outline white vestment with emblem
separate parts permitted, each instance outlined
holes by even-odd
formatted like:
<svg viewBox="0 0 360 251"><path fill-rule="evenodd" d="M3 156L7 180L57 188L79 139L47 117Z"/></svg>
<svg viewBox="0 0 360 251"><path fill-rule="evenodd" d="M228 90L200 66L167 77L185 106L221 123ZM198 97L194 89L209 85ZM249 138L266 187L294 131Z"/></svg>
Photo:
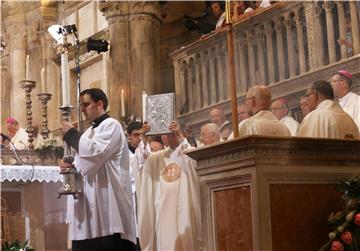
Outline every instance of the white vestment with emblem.
<svg viewBox="0 0 360 251"><path fill-rule="evenodd" d="M343 97L339 99L339 103L345 112L350 115L357 125L360 131L360 96L352 92L349 92L348 94Z"/></svg>
<svg viewBox="0 0 360 251"><path fill-rule="evenodd" d="M200 197L200 190L198 177L195 170L196 162L183 153L183 150L190 148L190 144L185 140L174 150L169 148L149 155L146 160L143 167L138 165L136 177L137 191L139 230L140 246L143 251L166 250L201 250L201 234ZM139 160L135 164L139 164Z"/></svg>

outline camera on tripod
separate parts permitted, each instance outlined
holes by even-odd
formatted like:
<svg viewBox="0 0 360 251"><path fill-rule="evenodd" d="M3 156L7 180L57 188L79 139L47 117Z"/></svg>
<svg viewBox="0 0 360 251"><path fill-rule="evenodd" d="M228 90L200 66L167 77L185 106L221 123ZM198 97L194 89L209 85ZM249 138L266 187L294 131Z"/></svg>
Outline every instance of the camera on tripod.
<svg viewBox="0 0 360 251"><path fill-rule="evenodd" d="M201 16L197 17L191 17L187 15L184 15L183 18L185 22L185 27L190 31L196 31L200 33L201 34L207 34L214 30L215 29L215 25L210 23L208 19L207 20L208 13L204 12Z"/></svg>

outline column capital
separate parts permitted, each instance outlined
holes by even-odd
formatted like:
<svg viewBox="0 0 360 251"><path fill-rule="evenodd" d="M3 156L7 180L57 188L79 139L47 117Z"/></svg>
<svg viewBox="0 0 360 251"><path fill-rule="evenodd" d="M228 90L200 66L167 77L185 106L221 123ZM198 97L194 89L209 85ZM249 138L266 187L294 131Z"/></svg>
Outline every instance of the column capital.
<svg viewBox="0 0 360 251"><path fill-rule="evenodd" d="M335 3L337 6L338 7L344 7L344 2L342 1L335 1Z"/></svg>
<svg viewBox="0 0 360 251"><path fill-rule="evenodd" d="M265 22L264 28L266 35L271 35L273 33L274 29L274 28L271 22L267 22L266 24Z"/></svg>
<svg viewBox="0 0 360 251"><path fill-rule="evenodd" d="M25 16L22 14L18 15L16 15L8 16L5 21L5 24L7 35L9 39L9 44L11 48L11 50L14 49L24 49L26 44L26 42L24 38L26 34L25 25Z"/></svg>
<svg viewBox="0 0 360 251"><path fill-rule="evenodd" d="M260 43L264 41L264 30L263 28L259 26L259 28L258 26L255 30L255 34L256 42Z"/></svg>
<svg viewBox="0 0 360 251"><path fill-rule="evenodd" d="M247 46L247 38L245 34L239 34L239 45L240 49L246 48Z"/></svg>
<svg viewBox="0 0 360 251"><path fill-rule="evenodd" d="M248 44L252 44L254 41L254 32L253 30L249 30L246 34L246 40Z"/></svg>
<svg viewBox="0 0 360 251"><path fill-rule="evenodd" d="M320 17L320 16L323 11L322 5L321 7L318 3L313 3L315 4L314 7L314 16L316 17Z"/></svg>
<svg viewBox="0 0 360 251"><path fill-rule="evenodd" d="M25 26L27 38L27 43L29 50L32 50L38 47L40 42L39 29L40 31L40 20L37 18L32 20Z"/></svg>
<svg viewBox="0 0 360 251"><path fill-rule="evenodd" d="M275 20L275 27L274 25L276 32L282 32L283 25L283 21L279 18Z"/></svg>
<svg viewBox="0 0 360 251"><path fill-rule="evenodd" d="M334 3L329 1L324 1L322 5L322 6L325 10L327 12L332 12L334 7Z"/></svg>
<svg viewBox="0 0 360 251"><path fill-rule="evenodd" d="M146 16L152 16L160 21L160 7L158 2L147 2L149 1L141 2L137 2L99 2L98 5L99 10L104 13L105 16L109 23L114 22L119 22L128 20L130 16L137 16L140 18ZM132 20L135 17L131 17ZM115 17L116 21L113 20Z"/></svg>

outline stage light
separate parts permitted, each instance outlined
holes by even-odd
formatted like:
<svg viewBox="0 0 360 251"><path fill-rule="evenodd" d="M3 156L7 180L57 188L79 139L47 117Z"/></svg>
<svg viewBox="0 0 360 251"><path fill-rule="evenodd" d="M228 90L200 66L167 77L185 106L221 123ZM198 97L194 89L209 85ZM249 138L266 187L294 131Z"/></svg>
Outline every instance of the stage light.
<svg viewBox="0 0 360 251"><path fill-rule="evenodd" d="M99 40L97 40L89 38L87 42L87 47L88 51L95 51L99 53L100 54L101 52L105 52L109 50L110 46L109 42L103 39Z"/></svg>

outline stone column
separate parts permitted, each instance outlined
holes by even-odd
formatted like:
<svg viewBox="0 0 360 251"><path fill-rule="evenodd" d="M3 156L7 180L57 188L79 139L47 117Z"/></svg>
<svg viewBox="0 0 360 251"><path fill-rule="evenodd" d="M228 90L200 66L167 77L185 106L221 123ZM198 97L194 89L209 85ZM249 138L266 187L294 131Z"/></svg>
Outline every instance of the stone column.
<svg viewBox="0 0 360 251"><path fill-rule="evenodd" d="M315 4L314 11L314 17L315 23L314 21L315 27L315 38L317 42L317 51L318 65L319 67L324 65L325 63L325 56L324 51L325 47L324 38L322 32L321 18L321 14L323 10L317 3L313 3Z"/></svg>
<svg viewBox="0 0 360 251"><path fill-rule="evenodd" d="M289 76L290 78L295 76L296 74L296 67L295 55L293 38L292 33L292 28L294 24L293 20L291 19L290 18L288 14L286 21L285 20L286 28L287 42L288 56L289 74Z"/></svg>
<svg viewBox="0 0 360 251"><path fill-rule="evenodd" d="M355 55L360 53L360 33L359 28L360 30L359 24L359 20L358 13L356 7L356 1L351 1L349 2L350 6L351 22L352 40L354 52L354 56Z"/></svg>
<svg viewBox="0 0 360 251"><path fill-rule="evenodd" d="M249 30L247 33L247 44L248 56L249 74L249 78L250 82L248 83L250 87L251 86L255 84L255 79L256 75L255 68L255 59L254 50L253 46L254 40L253 30Z"/></svg>
<svg viewBox="0 0 360 251"><path fill-rule="evenodd" d="M198 54L196 54L195 59L195 65L194 69L195 79L195 109L198 110L202 107L202 97L201 78L201 62L200 55Z"/></svg>
<svg viewBox="0 0 360 251"><path fill-rule="evenodd" d="M209 87L208 89L209 83L209 60L208 53L207 51L203 51L202 53L201 51L201 67L202 85L203 104L203 107L207 107L210 103L209 102Z"/></svg>
<svg viewBox="0 0 360 251"><path fill-rule="evenodd" d="M141 102L138 102L144 89L149 94L155 94L160 89L159 82L159 31L160 23L159 2L99 2L98 7L104 13L109 25L109 29L111 49L110 53L109 74L110 92L113 97L117 97L123 88L126 98L126 115L135 114L141 116L142 112ZM113 117L119 118L121 114L119 100L116 98L110 98L110 112Z"/></svg>
<svg viewBox="0 0 360 251"><path fill-rule="evenodd" d="M189 112L195 111L194 110L194 99L196 96L194 92L195 88L194 87L194 62L192 58L189 59L187 66L187 76L186 74L187 81L187 85L186 87L188 91L187 95L188 101Z"/></svg>
<svg viewBox="0 0 360 251"><path fill-rule="evenodd" d="M300 72L301 74L306 72L306 63L305 54L304 39L303 26L304 28L303 16L301 12L301 9L298 9L296 13L295 19L296 21L296 26L297 38L298 46L299 60Z"/></svg>
<svg viewBox="0 0 360 251"><path fill-rule="evenodd" d="M217 66L215 62L216 54L216 48L214 47L210 47L209 58L209 68L210 72L209 73L210 77L209 82L210 80L210 91L209 89L210 104L213 104L218 102L218 97L216 85L216 76L215 74Z"/></svg>
<svg viewBox="0 0 360 251"><path fill-rule="evenodd" d="M12 79L11 90L11 94L10 115L16 118L19 122L22 127L25 127L27 122L26 116L25 103L25 95L24 91L20 86L19 82L25 79L25 62L26 56L25 45L26 39L23 39L26 37L25 24L25 10L22 2L15 2L13 3L9 3L8 14L10 15L5 18L5 25L9 40L8 44L10 52L10 75Z"/></svg>
<svg viewBox="0 0 360 251"><path fill-rule="evenodd" d="M187 67L186 62L182 62L180 66L180 77L179 75L180 81L180 85L178 85L179 90L175 90L178 91L176 92L181 94L180 99L179 103L180 103L179 109L183 109L184 107L182 106L185 106L188 108L183 111L184 112L188 112L189 109L188 98L187 92L188 94L187 85L186 81L187 82L186 78L187 72ZM181 92L178 92L179 91Z"/></svg>
<svg viewBox="0 0 360 251"><path fill-rule="evenodd" d="M266 77L265 71L265 67L264 48L264 32L262 28L258 27L256 31L256 40L257 50L258 60L259 70L260 76L259 83L264 84L265 84L265 75Z"/></svg>
<svg viewBox="0 0 360 251"><path fill-rule="evenodd" d="M344 40L345 42L346 36L346 22L344 6L344 2L342 1L338 1L337 3L336 1L337 7L338 16L339 34L339 40ZM340 43L341 54L341 58L344 59L348 57L347 49L347 45L344 43Z"/></svg>
<svg viewBox="0 0 360 251"><path fill-rule="evenodd" d="M333 63L336 62L336 52L334 32L333 15L333 9L334 5L333 2L325 1L324 2L323 7L324 7L326 14L326 21L327 33L328 49L329 59L329 63Z"/></svg>
<svg viewBox="0 0 360 251"><path fill-rule="evenodd" d="M275 66L274 68L275 63L274 59L273 42L272 38L273 32L273 28L272 23L268 22L265 25L266 41L267 51L266 55L267 55L268 68L268 72L269 80L268 79L269 84L274 83L275 81Z"/></svg>
<svg viewBox="0 0 360 251"><path fill-rule="evenodd" d="M228 95L227 91L228 89L228 83L226 80L226 70L227 72L225 57L226 57L225 53L226 47L225 49L224 44L223 42L217 46L216 57L217 55L217 71L218 83L219 101L225 100Z"/></svg>
<svg viewBox="0 0 360 251"><path fill-rule="evenodd" d="M240 41L239 47L240 75L240 88L241 92L239 93L245 93L247 90L248 89L249 79L247 78L246 65L247 64L245 50L247 47L247 40L245 36L241 34L240 33L240 37L239 41Z"/></svg>
<svg viewBox="0 0 360 251"><path fill-rule="evenodd" d="M175 114L180 115L180 109L181 109L184 102L183 96L185 92L186 91L182 89L181 84L182 86L181 80L182 82L182 73L180 63L178 60L174 60L173 63L174 71L175 77L174 75L175 87L175 93L177 94L176 99L176 107L179 107L179 111L178 109Z"/></svg>
<svg viewBox="0 0 360 251"><path fill-rule="evenodd" d="M306 21L307 34L308 44L308 52L309 58L310 70L315 70L318 66L318 59L317 54L318 46L315 33L316 33L314 21L314 3L312 2L304 2L303 5L304 5L304 9Z"/></svg>
<svg viewBox="0 0 360 251"><path fill-rule="evenodd" d="M278 64L279 77L279 81L280 81L286 78L285 74L285 54L283 42L283 27L281 19L276 19L275 24L276 35L277 43Z"/></svg>

